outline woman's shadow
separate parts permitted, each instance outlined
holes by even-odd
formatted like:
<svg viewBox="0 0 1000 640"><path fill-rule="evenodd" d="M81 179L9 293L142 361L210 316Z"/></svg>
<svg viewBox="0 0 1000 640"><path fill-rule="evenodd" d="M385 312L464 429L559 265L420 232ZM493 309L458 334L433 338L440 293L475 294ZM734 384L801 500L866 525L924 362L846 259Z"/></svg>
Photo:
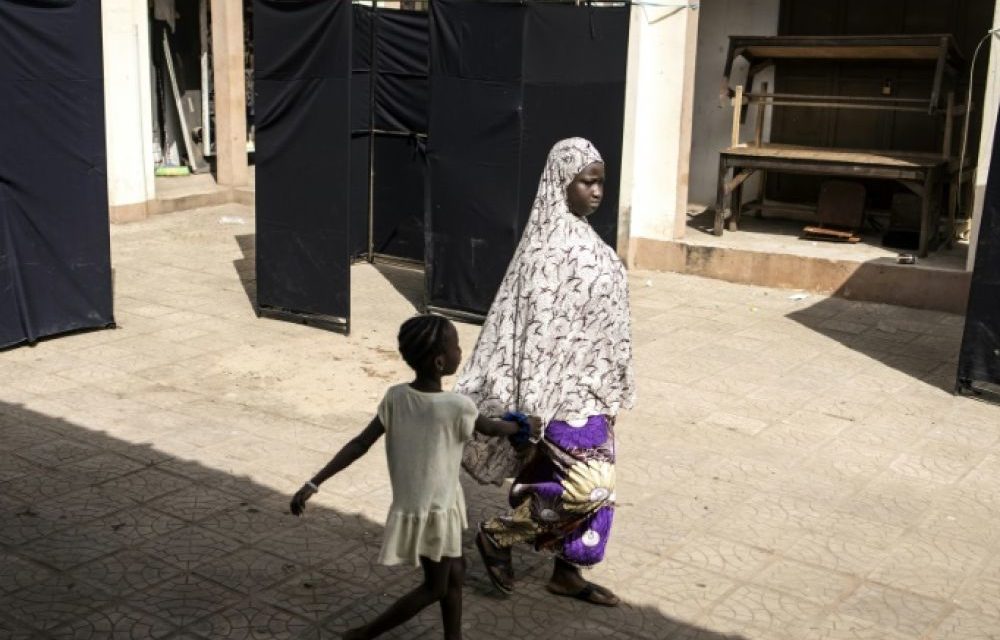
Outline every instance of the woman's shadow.
<svg viewBox="0 0 1000 640"><path fill-rule="evenodd" d="M0 440L5 448L0 497L0 551L6 568L0 574L4 605L0 611L0 625L17 637L44 634L94 637L139 629L145 637L337 639L344 629L374 618L387 604L419 582L418 572L408 568L386 568L374 563L383 526L366 518L312 503L303 519L287 513L288 495L250 480L170 455L148 444L134 444L18 405L0 402ZM480 639L605 638L726 640L733 638L667 616L657 608L625 602L615 610L549 596L542 587L545 559L532 553L519 553L518 564L527 578L511 598L496 597L470 544L465 545L470 569L464 603L466 637ZM433 607L386 638L435 638L441 635L438 611ZM474 496L473 501L496 500L495 490ZM351 487L330 488L347 501Z"/></svg>

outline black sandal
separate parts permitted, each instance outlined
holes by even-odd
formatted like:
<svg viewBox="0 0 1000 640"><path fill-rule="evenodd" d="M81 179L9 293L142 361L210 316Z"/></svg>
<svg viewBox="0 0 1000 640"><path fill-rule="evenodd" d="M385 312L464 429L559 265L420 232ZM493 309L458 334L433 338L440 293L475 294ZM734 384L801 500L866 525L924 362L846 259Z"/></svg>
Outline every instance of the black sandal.
<svg viewBox="0 0 1000 640"><path fill-rule="evenodd" d="M510 559L495 556L491 556L487 549L484 541L486 534L480 529L475 540L478 549L486 570L487 575L495 588L505 595L509 595L513 593L513 584L504 582L504 579L498 574L496 570L502 570L506 577L513 581L514 574Z"/></svg>
<svg viewBox="0 0 1000 640"><path fill-rule="evenodd" d="M609 607L615 607L619 605L621 599L605 588L588 581L583 588L576 592L571 592L561 591L555 588L550 584L546 585L546 589L551 593L558 596L577 599L595 605Z"/></svg>

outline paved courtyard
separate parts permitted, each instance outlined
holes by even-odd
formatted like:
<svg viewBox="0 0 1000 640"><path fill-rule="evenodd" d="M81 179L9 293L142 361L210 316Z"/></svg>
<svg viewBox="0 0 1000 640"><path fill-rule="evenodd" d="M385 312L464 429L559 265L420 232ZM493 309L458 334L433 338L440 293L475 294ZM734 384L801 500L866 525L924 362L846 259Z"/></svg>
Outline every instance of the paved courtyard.
<svg viewBox="0 0 1000 640"><path fill-rule="evenodd" d="M253 211L229 204L112 228L117 329L69 336L0 353L0 638L156 638L199 639L330 638L372 616L417 582L417 572L374 565L390 490L381 446L323 488L302 520L286 514L288 496L370 418L382 390L407 374L395 352L395 330L420 299L419 273L362 265L353 268L353 333L348 337L253 315ZM590 575L618 591L626 604L611 611L556 598L545 593L546 558L525 551L516 558L522 580L511 598L494 596L470 544L465 622L467 639L803 639L942 640L1000 638L1000 407L950 395L962 325L961 317L825 298L790 299L791 293L668 274L632 273L639 405L619 420L619 510L608 559ZM505 498L500 490L467 484L472 520L495 511ZM391 638L438 638L438 612L430 609ZM478 328L461 325L462 345L471 350Z"/></svg>

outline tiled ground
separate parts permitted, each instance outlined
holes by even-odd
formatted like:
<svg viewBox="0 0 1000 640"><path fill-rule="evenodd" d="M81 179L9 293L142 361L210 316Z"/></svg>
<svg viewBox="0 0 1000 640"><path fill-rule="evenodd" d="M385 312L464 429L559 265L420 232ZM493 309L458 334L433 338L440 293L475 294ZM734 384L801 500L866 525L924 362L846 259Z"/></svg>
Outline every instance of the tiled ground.
<svg viewBox="0 0 1000 640"><path fill-rule="evenodd" d="M418 274L356 266L351 337L253 316L252 213L233 205L167 216L112 229L118 329L70 336L0 353L0 638L329 638L371 616L417 580L414 572L373 565L390 491L380 449L325 486L305 519L285 515L287 496L368 419L383 388L405 374L394 352L394 331L420 293ZM633 284L639 408L620 419L620 508L609 558L592 575L618 590L628 604L614 611L551 598L543 589L546 559L524 552L517 559L524 581L511 599L494 597L472 550L466 602L467 638L718 639L730 634L750 639L1000 639L1000 407L950 396L962 320L954 316L814 297L794 302L787 293L665 274L635 273ZM504 497L495 489L468 486L473 519L497 510ZM428 611L393 638L439 638L437 611ZM477 328L464 325L462 342L471 349Z"/></svg>

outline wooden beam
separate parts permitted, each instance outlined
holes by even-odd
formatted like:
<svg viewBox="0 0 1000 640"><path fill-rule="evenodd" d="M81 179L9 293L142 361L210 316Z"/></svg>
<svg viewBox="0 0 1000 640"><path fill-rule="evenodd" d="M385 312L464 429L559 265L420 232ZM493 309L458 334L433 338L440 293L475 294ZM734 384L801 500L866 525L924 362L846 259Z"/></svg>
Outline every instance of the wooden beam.
<svg viewBox="0 0 1000 640"><path fill-rule="evenodd" d="M741 185L754 174L758 170L752 169L746 169L741 171L731 179L726 182L724 188L724 194L728 194L732 192Z"/></svg>
<svg viewBox="0 0 1000 640"><path fill-rule="evenodd" d="M757 110L755 126L755 145L760 146L763 139L763 131L765 119L765 112L767 108L767 104L762 102L757 104ZM766 95L768 90L768 84L766 81L761 84L762 93Z"/></svg>
<svg viewBox="0 0 1000 640"><path fill-rule="evenodd" d="M953 127L954 93L950 91L947 95L946 109L945 128L943 137L942 152L942 157L949 158L951 154Z"/></svg>
<svg viewBox="0 0 1000 640"><path fill-rule="evenodd" d="M731 139L731 146L734 147L738 146L740 134L740 121L743 99L743 85L738 85L735 91L735 95L732 101L733 109L733 113Z"/></svg>

